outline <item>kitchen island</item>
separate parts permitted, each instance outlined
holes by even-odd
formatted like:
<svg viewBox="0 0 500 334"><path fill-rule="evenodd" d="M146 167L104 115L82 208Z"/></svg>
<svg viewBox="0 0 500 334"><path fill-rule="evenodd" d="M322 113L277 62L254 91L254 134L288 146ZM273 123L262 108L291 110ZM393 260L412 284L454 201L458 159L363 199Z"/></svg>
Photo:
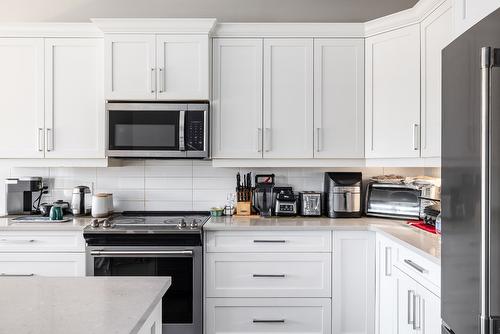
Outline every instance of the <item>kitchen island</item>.
<svg viewBox="0 0 500 334"><path fill-rule="evenodd" d="M32 277L0 277L0 333L33 334L63 334L78 334L82 333L107 334L161 333L161 305L162 297L171 285L171 277L74 277L70 278L42 277Z"/></svg>

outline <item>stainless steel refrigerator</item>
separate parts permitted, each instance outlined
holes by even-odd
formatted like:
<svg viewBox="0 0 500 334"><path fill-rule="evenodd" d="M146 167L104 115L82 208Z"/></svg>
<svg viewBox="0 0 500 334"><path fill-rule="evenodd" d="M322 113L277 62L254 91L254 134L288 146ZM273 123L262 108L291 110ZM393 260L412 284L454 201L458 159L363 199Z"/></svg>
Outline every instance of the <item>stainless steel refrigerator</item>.
<svg viewBox="0 0 500 334"><path fill-rule="evenodd" d="M442 307L443 333L468 334L480 334L500 333L500 283L500 9L483 20L452 42L443 52L442 170Z"/></svg>

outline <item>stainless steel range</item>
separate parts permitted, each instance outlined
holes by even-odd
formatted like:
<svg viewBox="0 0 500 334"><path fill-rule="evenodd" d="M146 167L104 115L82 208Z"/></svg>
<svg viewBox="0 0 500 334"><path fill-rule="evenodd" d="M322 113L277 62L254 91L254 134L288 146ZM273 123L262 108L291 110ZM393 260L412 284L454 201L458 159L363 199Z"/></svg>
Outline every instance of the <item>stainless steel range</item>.
<svg viewBox="0 0 500 334"><path fill-rule="evenodd" d="M202 334L202 226L210 218L207 212L125 212L120 215L104 220L93 220L91 224L84 229L84 234L87 244L86 252L87 256L87 276L172 276L172 285L163 298L163 331L167 333L186 334Z"/></svg>

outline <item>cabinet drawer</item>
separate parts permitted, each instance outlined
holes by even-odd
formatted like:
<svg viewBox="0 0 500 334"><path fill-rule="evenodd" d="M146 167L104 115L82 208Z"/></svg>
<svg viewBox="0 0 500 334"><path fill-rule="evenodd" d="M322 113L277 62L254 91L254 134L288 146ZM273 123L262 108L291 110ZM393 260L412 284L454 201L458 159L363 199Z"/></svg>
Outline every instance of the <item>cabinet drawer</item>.
<svg viewBox="0 0 500 334"><path fill-rule="evenodd" d="M82 232L65 231L49 232L28 232L11 231L7 232L0 232L0 252L85 252L85 243Z"/></svg>
<svg viewBox="0 0 500 334"><path fill-rule="evenodd" d="M233 298L207 298L205 308L205 334L233 333L231 334L245 333L292 333L331 334L331 312L330 299L321 298L309 299L283 298L271 299L253 298L249 299Z"/></svg>
<svg viewBox="0 0 500 334"><path fill-rule="evenodd" d="M206 238L206 248L207 252L331 252L331 231L273 231L245 232L225 231L223 232L208 232Z"/></svg>
<svg viewBox="0 0 500 334"><path fill-rule="evenodd" d="M85 276L85 253L0 253L0 275L11 276L9 275L30 276L36 275L45 276L58 276L62 277L81 276Z"/></svg>
<svg viewBox="0 0 500 334"><path fill-rule="evenodd" d="M331 254L325 253L291 253L285 254L251 253L246 254L236 253L215 253L206 255L206 296L211 297L331 297Z"/></svg>
<svg viewBox="0 0 500 334"><path fill-rule="evenodd" d="M426 287L439 295L441 273L440 266L409 249L405 247L399 246L397 260L394 265L407 274Z"/></svg>

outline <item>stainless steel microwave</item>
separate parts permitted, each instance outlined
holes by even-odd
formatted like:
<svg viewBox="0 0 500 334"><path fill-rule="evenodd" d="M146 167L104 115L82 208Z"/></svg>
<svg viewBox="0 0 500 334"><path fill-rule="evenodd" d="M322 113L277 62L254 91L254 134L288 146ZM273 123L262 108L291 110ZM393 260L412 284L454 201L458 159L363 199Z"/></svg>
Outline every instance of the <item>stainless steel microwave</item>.
<svg viewBox="0 0 500 334"><path fill-rule="evenodd" d="M110 102L106 103L108 139L107 144L107 153L109 157L165 158L208 158L209 154L209 106L208 102L177 103L155 102Z"/></svg>

